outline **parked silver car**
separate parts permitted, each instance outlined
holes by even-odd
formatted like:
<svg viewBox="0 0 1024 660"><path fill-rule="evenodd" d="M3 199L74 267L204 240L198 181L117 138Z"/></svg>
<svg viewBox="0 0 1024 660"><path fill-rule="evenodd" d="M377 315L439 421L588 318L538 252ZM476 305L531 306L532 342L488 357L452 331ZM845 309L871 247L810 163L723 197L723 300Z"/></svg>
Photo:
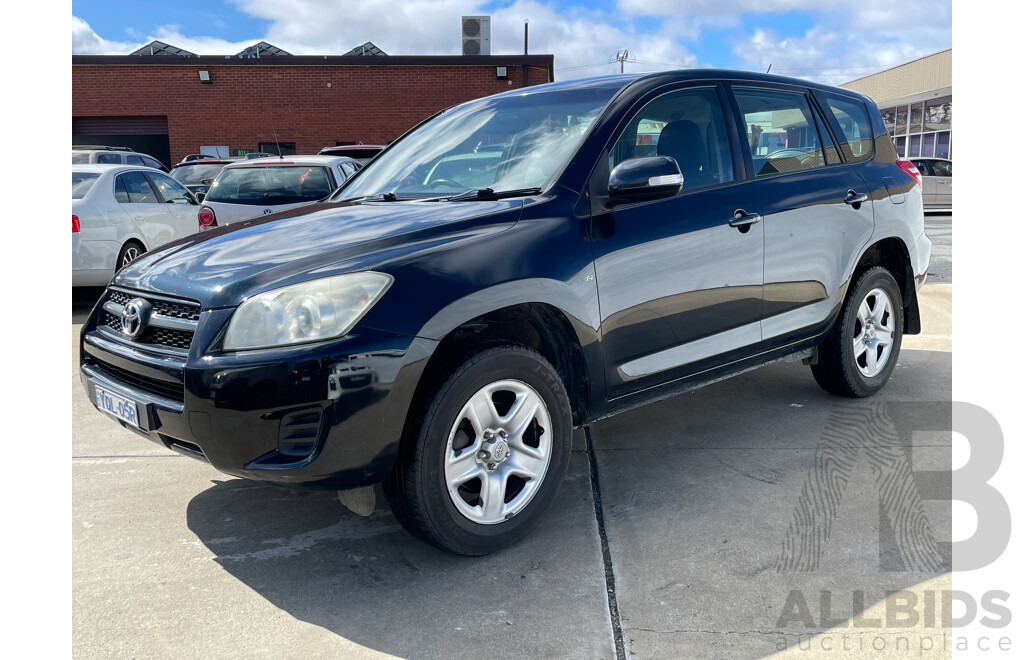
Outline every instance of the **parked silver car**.
<svg viewBox="0 0 1024 660"><path fill-rule="evenodd" d="M149 167L132 165L93 165L72 166L72 286L106 286L118 269L149 250L196 232L199 206L190 192L168 176Z"/></svg>
<svg viewBox="0 0 1024 660"><path fill-rule="evenodd" d="M941 158L919 157L910 159L919 170L923 181L923 189L924 207L926 211L939 211L952 210L952 175L951 160Z"/></svg>

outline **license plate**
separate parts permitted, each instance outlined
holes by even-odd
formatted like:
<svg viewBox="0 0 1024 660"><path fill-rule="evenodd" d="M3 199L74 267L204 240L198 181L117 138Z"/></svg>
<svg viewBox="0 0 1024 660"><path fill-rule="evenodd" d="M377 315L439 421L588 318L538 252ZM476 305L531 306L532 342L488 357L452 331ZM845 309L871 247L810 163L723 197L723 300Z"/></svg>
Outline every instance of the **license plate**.
<svg viewBox="0 0 1024 660"><path fill-rule="evenodd" d="M135 402L97 386L96 385L95 390L97 407L101 410L136 427L140 427L138 415L137 406Z"/></svg>

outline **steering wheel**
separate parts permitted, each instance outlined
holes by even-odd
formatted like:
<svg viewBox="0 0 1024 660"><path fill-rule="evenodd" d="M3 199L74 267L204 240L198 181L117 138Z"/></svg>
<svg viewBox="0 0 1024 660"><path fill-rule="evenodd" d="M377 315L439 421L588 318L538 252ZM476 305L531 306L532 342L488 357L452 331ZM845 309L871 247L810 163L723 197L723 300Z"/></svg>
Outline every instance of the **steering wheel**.
<svg viewBox="0 0 1024 660"><path fill-rule="evenodd" d="M439 178L441 179L436 179L428 184L428 188L432 189L437 188L443 186L451 188L464 188L465 186L449 179Z"/></svg>

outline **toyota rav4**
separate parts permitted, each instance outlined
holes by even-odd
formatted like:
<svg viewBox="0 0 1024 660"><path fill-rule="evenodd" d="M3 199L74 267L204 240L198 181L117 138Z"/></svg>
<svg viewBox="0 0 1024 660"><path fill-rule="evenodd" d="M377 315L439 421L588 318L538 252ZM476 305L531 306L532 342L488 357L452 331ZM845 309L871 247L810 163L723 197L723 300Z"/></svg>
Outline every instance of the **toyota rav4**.
<svg viewBox="0 0 1024 660"><path fill-rule="evenodd" d="M390 145L338 191L318 203L193 235L143 255L116 275L81 331L81 378L93 403L125 427L237 477L295 488L349 490L381 483L394 514L411 533L452 552L470 555L492 552L522 538L553 503L569 462L572 428L778 360L805 360L821 387L839 396L867 397L882 389L896 365L903 335L921 332L916 290L925 278L931 243L924 233L920 174L898 158L875 105L861 94L787 78L741 72L692 70L567 81L485 97L435 114ZM492 153L468 178L444 178L438 163L470 162L482 143Z"/></svg>

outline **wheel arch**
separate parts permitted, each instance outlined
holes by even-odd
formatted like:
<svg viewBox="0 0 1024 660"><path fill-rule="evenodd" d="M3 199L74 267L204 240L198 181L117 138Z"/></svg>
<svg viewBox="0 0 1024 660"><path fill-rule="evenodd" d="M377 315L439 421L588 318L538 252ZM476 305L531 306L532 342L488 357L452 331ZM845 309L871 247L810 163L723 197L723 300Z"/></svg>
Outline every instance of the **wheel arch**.
<svg viewBox="0 0 1024 660"><path fill-rule="evenodd" d="M890 236L875 241L864 250L849 281L854 282L865 272L873 267L880 266L885 268L891 273L901 292L904 315L904 334L912 335L921 333L921 320L914 274L908 247L900 237Z"/></svg>

